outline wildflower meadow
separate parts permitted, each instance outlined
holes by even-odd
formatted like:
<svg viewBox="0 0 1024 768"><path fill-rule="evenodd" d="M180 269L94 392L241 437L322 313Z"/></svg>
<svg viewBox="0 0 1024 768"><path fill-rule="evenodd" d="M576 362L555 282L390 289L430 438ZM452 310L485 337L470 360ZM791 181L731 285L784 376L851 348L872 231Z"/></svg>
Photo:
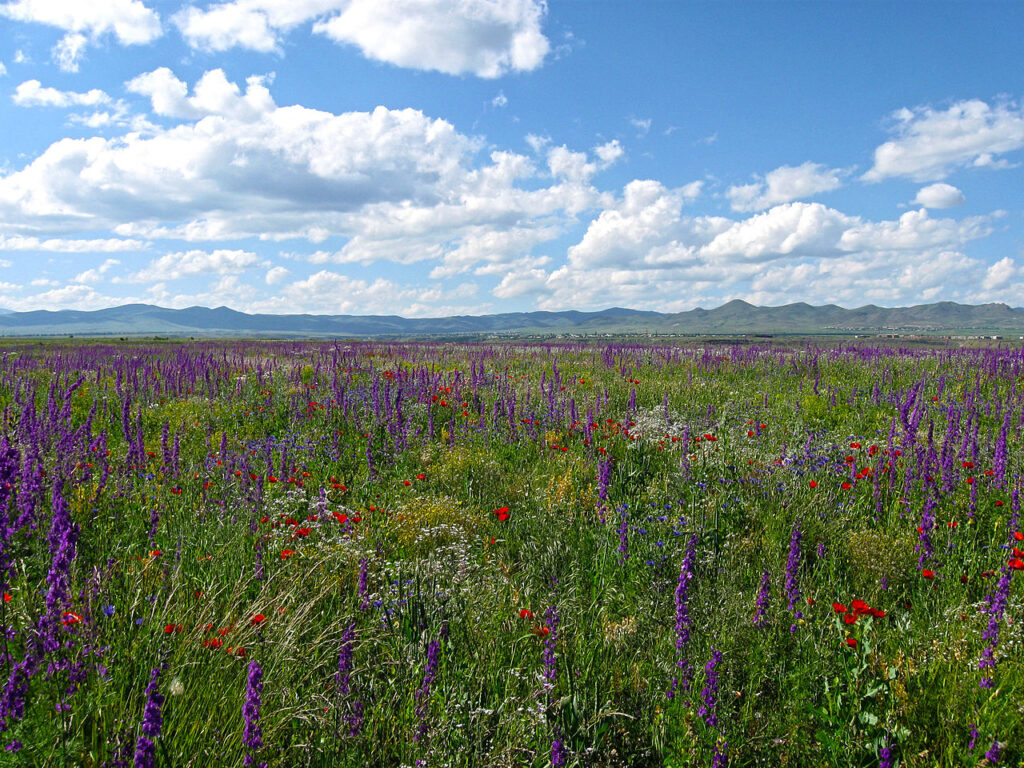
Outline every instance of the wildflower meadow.
<svg viewBox="0 0 1024 768"><path fill-rule="evenodd" d="M626 766L1017 766L1024 760L1024 664L1022 658L1024 352L1018 347L908 349L864 344L747 345L487 344L207 341L187 343L8 343L0 349L0 622L0 766Z"/></svg>

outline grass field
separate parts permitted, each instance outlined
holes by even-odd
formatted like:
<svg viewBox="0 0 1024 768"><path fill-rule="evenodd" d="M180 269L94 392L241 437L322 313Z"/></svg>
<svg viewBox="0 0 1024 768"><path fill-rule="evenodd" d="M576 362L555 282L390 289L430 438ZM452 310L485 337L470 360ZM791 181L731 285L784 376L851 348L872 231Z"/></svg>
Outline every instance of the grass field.
<svg viewBox="0 0 1024 768"><path fill-rule="evenodd" d="M1023 525L1019 522L1024 414L1024 352L1005 348L907 350L851 345L837 347L355 344L292 342L201 342L184 345L8 345L0 361L0 523L3 643L0 670L0 765L47 766L946 766L1019 765L1024 758Z"/></svg>

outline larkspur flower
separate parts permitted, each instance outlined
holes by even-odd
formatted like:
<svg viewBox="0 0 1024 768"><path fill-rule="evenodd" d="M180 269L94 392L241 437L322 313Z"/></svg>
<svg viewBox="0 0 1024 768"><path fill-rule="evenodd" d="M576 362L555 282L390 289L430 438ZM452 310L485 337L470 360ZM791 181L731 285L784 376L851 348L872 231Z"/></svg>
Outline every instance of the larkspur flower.
<svg viewBox="0 0 1024 768"><path fill-rule="evenodd" d="M701 694L702 702L697 714L703 717L708 726L715 727L718 723L717 713L719 685L719 672L718 667L722 660L722 653L711 647L712 656L705 666L705 684Z"/></svg>
<svg viewBox="0 0 1024 768"><path fill-rule="evenodd" d="M161 668L154 668L151 673L150 681L146 689L146 702L140 727L142 734L138 739L134 757L135 768L155 768L155 759L156 751L154 740L159 737L162 729L162 706L164 702L164 696L158 692L158 684Z"/></svg>
<svg viewBox="0 0 1024 768"><path fill-rule="evenodd" d="M770 585L770 572L766 570L762 573L761 584L756 603L756 608L752 623L756 626L763 626L766 621L765 613L769 601Z"/></svg>
<svg viewBox="0 0 1024 768"><path fill-rule="evenodd" d="M263 747L261 719L262 678L263 674L260 666L256 660L251 660L248 669L246 697L243 707L244 724L243 729L243 744L246 748L246 753L242 764L247 767L257 765L256 760L253 753ZM261 762L258 768L266 768L266 762Z"/></svg>

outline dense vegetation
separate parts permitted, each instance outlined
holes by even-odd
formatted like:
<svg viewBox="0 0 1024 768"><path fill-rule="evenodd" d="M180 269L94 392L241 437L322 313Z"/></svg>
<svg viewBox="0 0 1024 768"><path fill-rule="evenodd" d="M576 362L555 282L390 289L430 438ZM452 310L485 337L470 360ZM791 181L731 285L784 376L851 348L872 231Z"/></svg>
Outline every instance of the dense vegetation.
<svg viewBox="0 0 1024 768"><path fill-rule="evenodd" d="M1024 756L1020 505L1024 354L1019 349L901 350L857 346L801 349L209 342L178 346L7 346L0 362L0 573L4 638L0 661L0 765L393 766L979 765L1016 765Z"/></svg>

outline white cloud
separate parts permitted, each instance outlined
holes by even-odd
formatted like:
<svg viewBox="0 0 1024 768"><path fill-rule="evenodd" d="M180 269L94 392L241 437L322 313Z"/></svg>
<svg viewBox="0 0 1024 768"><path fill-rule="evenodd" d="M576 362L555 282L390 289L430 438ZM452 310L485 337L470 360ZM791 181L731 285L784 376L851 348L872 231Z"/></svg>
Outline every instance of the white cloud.
<svg viewBox="0 0 1024 768"><path fill-rule="evenodd" d="M613 140L594 148L594 153L598 156L602 168L607 168L624 155L624 150L618 140Z"/></svg>
<svg viewBox="0 0 1024 768"><path fill-rule="evenodd" d="M119 252L140 250L146 245L143 241L131 239L111 238L87 239L70 239L56 238L42 239L32 236L8 236L0 235L0 251L44 251L78 253L103 252Z"/></svg>
<svg viewBox="0 0 1024 768"><path fill-rule="evenodd" d="M110 104L113 100L103 91L96 88L84 93L68 91L63 91L50 87L43 87L39 80L32 79L18 85L12 98L15 104L22 107L43 106L61 107L80 106L97 106Z"/></svg>
<svg viewBox="0 0 1024 768"><path fill-rule="evenodd" d="M265 84L266 77L252 76L247 79L247 87L243 96L237 84L228 81L223 71L219 68L205 72L195 85L192 97L188 95L188 85L176 77L170 69L163 67L140 75L127 82L125 87L130 92L149 97L154 112L159 115L179 118L196 119L212 115L224 116L247 122L255 120L275 110L276 106L270 93Z"/></svg>
<svg viewBox="0 0 1024 768"><path fill-rule="evenodd" d="M472 74L485 78L495 78L511 71L530 71L540 66L551 47L541 31L541 22L546 12L546 4L537 0L506 0L502 2L487 0L459 0L454 4L449 0L350 0L340 13L315 24L313 30L337 42L355 44L368 58L410 68L439 71L451 75Z"/></svg>
<svg viewBox="0 0 1024 768"><path fill-rule="evenodd" d="M920 182L942 179L956 169L970 167L1009 167L1008 160L997 157L1024 147L1024 115L1018 105L1008 102L991 106L982 100L967 100L956 103L942 112L931 107L905 108L893 114L895 139L884 143L875 149L873 167L860 178L873 183L890 177L905 177Z"/></svg>
<svg viewBox="0 0 1024 768"><path fill-rule="evenodd" d="M99 309L135 301L133 298L112 298L99 293L92 287L83 283L74 283L35 294L19 296L11 294L21 290L21 286L12 286L8 284L0 284L0 306L15 311L29 311L44 308L50 310L70 309L85 310ZM46 287L54 284L49 281L32 287Z"/></svg>
<svg viewBox="0 0 1024 768"><path fill-rule="evenodd" d="M644 138L648 133L652 124L652 119L648 118L644 119L630 118L629 121L632 126L636 129L638 138Z"/></svg>
<svg viewBox="0 0 1024 768"><path fill-rule="evenodd" d="M93 284L102 282L106 275L112 268L121 264L119 260L111 258L107 258L99 267L89 269L77 275L70 280L74 283Z"/></svg>
<svg viewBox="0 0 1024 768"><path fill-rule="evenodd" d="M189 6L171 18L191 47L218 52L239 47L267 53L281 51L282 36L299 25L313 20L312 31L338 43L356 45L367 58L413 69L433 70L455 75L470 74L492 79L511 71L529 71L541 65L551 46L540 29L547 5L540 0L458 0L454 4L449 0L235 0L203 7Z"/></svg>
<svg viewBox="0 0 1024 768"><path fill-rule="evenodd" d="M193 92L169 70L159 69L129 81L128 88L151 99L155 112L184 121L169 128L155 125L115 138L64 139L53 144L24 168L0 177L0 226L25 235L106 229L134 241L178 238L191 242L258 237L267 241L303 238L317 244L335 236L347 241L302 258L321 264L434 261L434 278L468 274L501 274L516 265L537 269L548 262L530 252L562 235L583 212L611 204L611 197L594 188L592 178L624 155L620 142L611 140L586 153L538 141L544 160L508 151L494 151L483 163L477 156L483 143L459 133L445 120L430 119L418 111L385 109L336 115L299 106L277 107L260 80L252 78L244 95L217 69L203 76ZM676 193L691 198L700 193L700 182ZM136 279L166 280L171 278L139 274Z"/></svg>
<svg viewBox="0 0 1024 768"><path fill-rule="evenodd" d="M908 212L895 221L867 221L815 203L786 203L737 221L719 217L682 215L686 196L655 181L636 181L627 184L621 200L606 208L592 221L578 244L569 247L567 263L548 272L533 265L510 272L493 291L498 298L533 295L541 309L597 308L615 305L676 311L704 303L712 307L736 297L764 304L834 301L851 307L873 301L891 304L933 300L938 296L967 298L967 286L978 285L984 274L983 263L960 252L963 244L988 235L1002 212L959 220L930 218L926 210Z"/></svg>
<svg viewBox="0 0 1024 768"><path fill-rule="evenodd" d="M8 73L6 67L2 61L0 61L0 76L4 76Z"/></svg>
<svg viewBox="0 0 1024 768"><path fill-rule="evenodd" d="M499 91L499 92L491 101L491 105L496 108L500 108L504 107L508 105L508 99L503 92Z"/></svg>
<svg viewBox="0 0 1024 768"><path fill-rule="evenodd" d="M750 184L730 187L727 193L734 211L754 211L763 210L772 206L836 189L842 185L841 177L845 173L839 169L829 169L819 164L806 162L799 166L782 166L766 174L764 178Z"/></svg>
<svg viewBox="0 0 1024 768"><path fill-rule="evenodd" d="M1015 278L1024 277L1024 272L1011 257L1005 257L987 268L982 285L983 289L987 292L1000 291L1005 290ZM1020 304L1021 293L1016 293L1014 301Z"/></svg>
<svg viewBox="0 0 1024 768"><path fill-rule="evenodd" d="M432 207L459 193L460 186L480 185L482 194L500 195L507 182L466 168L480 144L460 134L446 121L427 117L413 109L333 114L297 106L276 108L258 80L251 79L245 97L224 86L223 73L205 75L194 96L176 100L171 93L176 78L161 73L132 86L147 92L164 113L217 112L192 123L114 138L61 139L25 167L0 178L0 221L17 230L46 228L53 232L83 226L114 228L118 235L222 239L248 236L324 238L331 233L350 233L349 216L382 201Z"/></svg>
<svg viewBox="0 0 1024 768"><path fill-rule="evenodd" d="M422 316L438 316L471 312L479 307L450 305L439 305L438 303L473 296L474 290L464 284L448 292L436 285L420 286L403 285L380 277L370 282L323 269L307 278L284 285L274 297L251 302L251 311L296 313L303 312L322 314L395 314L407 317Z"/></svg>
<svg viewBox="0 0 1024 768"><path fill-rule="evenodd" d="M64 71L75 72L86 45L95 42L103 35L111 34L123 45L143 44L151 42L161 35L159 15L139 0L104 0L100 2L83 2L79 0L14 0L0 6L0 15L16 21L40 23L64 30L66 34L55 46L52 53L54 59ZM23 52L18 51L14 61L24 60Z"/></svg>
<svg viewBox="0 0 1024 768"><path fill-rule="evenodd" d="M62 71L74 73L79 71L79 63L84 54L85 48L88 42L88 37L77 32L69 32L52 48L52 57Z"/></svg>
<svg viewBox="0 0 1024 768"><path fill-rule="evenodd" d="M907 211L896 221L858 222L843 232L838 244L843 251L910 251L931 248L947 248L961 245L969 241L985 237L992 232L991 222L1004 214L999 210L988 216L969 217L960 221L952 219L933 219L929 217L927 210L923 208L917 211Z"/></svg>
<svg viewBox="0 0 1024 768"><path fill-rule="evenodd" d="M965 202L965 197L962 191L951 185L944 183L935 183L920 189L912 203L929 208L949 208L959 206Z"/></svg>
<svg viewBox="0 0 1024 768"><path fill-rule="evenodd" d="M276 266L269 269L265 276L265 282L269 285L277 285L285 282L291 273L288 269L282 266Z"/></svg>
<svg viewBox="0 0 1024 768"><path fill-rule="evenodd" d="M183 252L168 253L154 260L145 268L123 279L123 282L138 283L172 281L192 276L206 274L223 275L236 275L251 269L268 266L268 262L252 252L241 250L218 249L211 252L196 249Z"/></svg>

